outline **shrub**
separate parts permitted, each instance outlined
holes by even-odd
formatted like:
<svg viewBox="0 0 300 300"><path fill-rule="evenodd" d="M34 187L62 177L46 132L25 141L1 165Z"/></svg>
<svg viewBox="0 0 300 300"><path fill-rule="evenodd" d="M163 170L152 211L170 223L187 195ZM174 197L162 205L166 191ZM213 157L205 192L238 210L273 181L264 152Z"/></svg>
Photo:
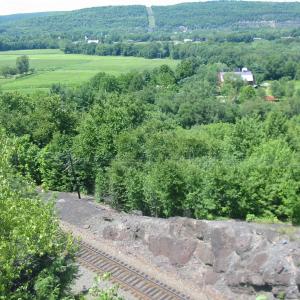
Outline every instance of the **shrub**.
<svg viewBox="0 0 300 300"><path fill-rule="evenodd" d="M38 299L62 299L68 295L70 284L74 277L76 270L74 263L74 259L75 249L71 237L63 233L59 227L58 221L55 216L52 202L46 203L37 197L32 189L21 176L13 173L8 161L10 156L11 146L10 142L0 133L1 146L0 151L0 300L9 300L22 299L27 300Z"/></svg>

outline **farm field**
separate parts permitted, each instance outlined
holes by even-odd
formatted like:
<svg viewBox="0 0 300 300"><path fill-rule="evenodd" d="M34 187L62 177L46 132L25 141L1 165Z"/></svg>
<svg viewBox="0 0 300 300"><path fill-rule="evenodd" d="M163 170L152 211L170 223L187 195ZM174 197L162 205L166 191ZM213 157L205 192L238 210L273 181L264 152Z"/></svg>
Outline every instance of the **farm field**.
<svg viewBox="0 0 300 300"><path fill-rule="evenodd" d="M0 78L0 89L4 91L11 90L19 90L29 92L40 90L47 90L53 83L60 83L67 86L76 86L89 79L99 72L104 72L117 75L131 71L135 71L150 70L163 64L167 64L172 67L176 67L177 61L169 59L157 59L153 60L135 57L107 56L102 57L77 54L65 54L59 50L22 50L18 51L10 51L0 52L0 68L4 66L14 66L18 56L23 55L28 55L30 62L30 67L35 69L35 73L25 77L16 79L12 78L8 79Z"/></svg>

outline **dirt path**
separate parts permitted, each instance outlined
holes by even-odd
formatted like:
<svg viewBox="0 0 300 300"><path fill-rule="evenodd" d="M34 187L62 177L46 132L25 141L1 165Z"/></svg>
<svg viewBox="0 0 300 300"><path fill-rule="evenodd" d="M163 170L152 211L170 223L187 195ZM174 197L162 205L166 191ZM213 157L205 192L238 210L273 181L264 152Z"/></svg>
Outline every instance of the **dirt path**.
<svg viewBox="0 0 300 300"><path fill-rule="evenodd" d="M148 7L147 8L148 17L149 23L149 28L152 32L156 26L156 23L154 13L151 6L150 6Z"/></svg>

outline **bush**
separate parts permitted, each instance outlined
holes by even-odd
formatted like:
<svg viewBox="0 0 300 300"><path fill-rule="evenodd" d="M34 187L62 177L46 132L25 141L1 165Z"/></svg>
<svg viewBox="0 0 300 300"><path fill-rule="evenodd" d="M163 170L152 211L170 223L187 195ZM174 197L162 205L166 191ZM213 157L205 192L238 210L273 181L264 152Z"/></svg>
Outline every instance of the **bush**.
<svg viewBox="0 0 300 300"><path fill-rule="evenodd" d="M63 233L59 227L58 222L55 216L52 203L46 203L37 197L34 192L21 176L13 173L8 161L11 149L11 145L7 139L0 133L1 146L0 151L0 300L15 300L20 299L24 300L41 299L62 299L68 295L70 285L74 277L76 270L74 263L74 257L75 251L71 237Z"/></svg>
<svg viewBox="0 0 300 300"><path fill-rule="evenodd" d="M75 178L72 175L72 171L70 157L70 140L67 135L62 135L57 133L54 136L52 141L45 147L40 151L39 159L38 159L42 182L43 186L47 189L52 190L69 191L73 191L74 189Z"/></svg>
<svg viewBox="0 0 300 300"><path fill-rule="evenodd" d="M95 280L93 287L89 290L89 294L95 298L95 300L124 300L124 298L118 295L118 286L113 286L109 288L101 288L100 285L102 285L102 284L110 279L110 275L109 273L105 273L102 277L98 276Z"/></svg>
<svg viewBox="0 0 300 300"><path fill-rule="evenodd" d="M19 72L18 71L15 67L7 66L5 66L1 68L0 73L0 74L6 78L10 77L11 76L15 75Z"/></svg>
<svg viewBox="0 0 300 300"><path fill-rule="evenodd" d="M28 73L29 69L29 60L28 56L24 55L19 57L18 57L16 61L16 69L17 69L19 74L21 74Z"/></svg>

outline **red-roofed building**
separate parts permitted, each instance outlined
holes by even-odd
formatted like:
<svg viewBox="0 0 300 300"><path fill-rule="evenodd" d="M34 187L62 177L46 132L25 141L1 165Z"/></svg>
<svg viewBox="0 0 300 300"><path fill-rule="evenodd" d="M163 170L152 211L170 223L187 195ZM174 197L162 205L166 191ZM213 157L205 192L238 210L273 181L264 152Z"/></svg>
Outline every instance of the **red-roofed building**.
<svg viewBox="0 0 300 300"><path fill-rule="evenodd" d="M269 102L276 102L279 100L277 98L271 95L267 95L269 96L265 96L265 100Z"/></svg>

